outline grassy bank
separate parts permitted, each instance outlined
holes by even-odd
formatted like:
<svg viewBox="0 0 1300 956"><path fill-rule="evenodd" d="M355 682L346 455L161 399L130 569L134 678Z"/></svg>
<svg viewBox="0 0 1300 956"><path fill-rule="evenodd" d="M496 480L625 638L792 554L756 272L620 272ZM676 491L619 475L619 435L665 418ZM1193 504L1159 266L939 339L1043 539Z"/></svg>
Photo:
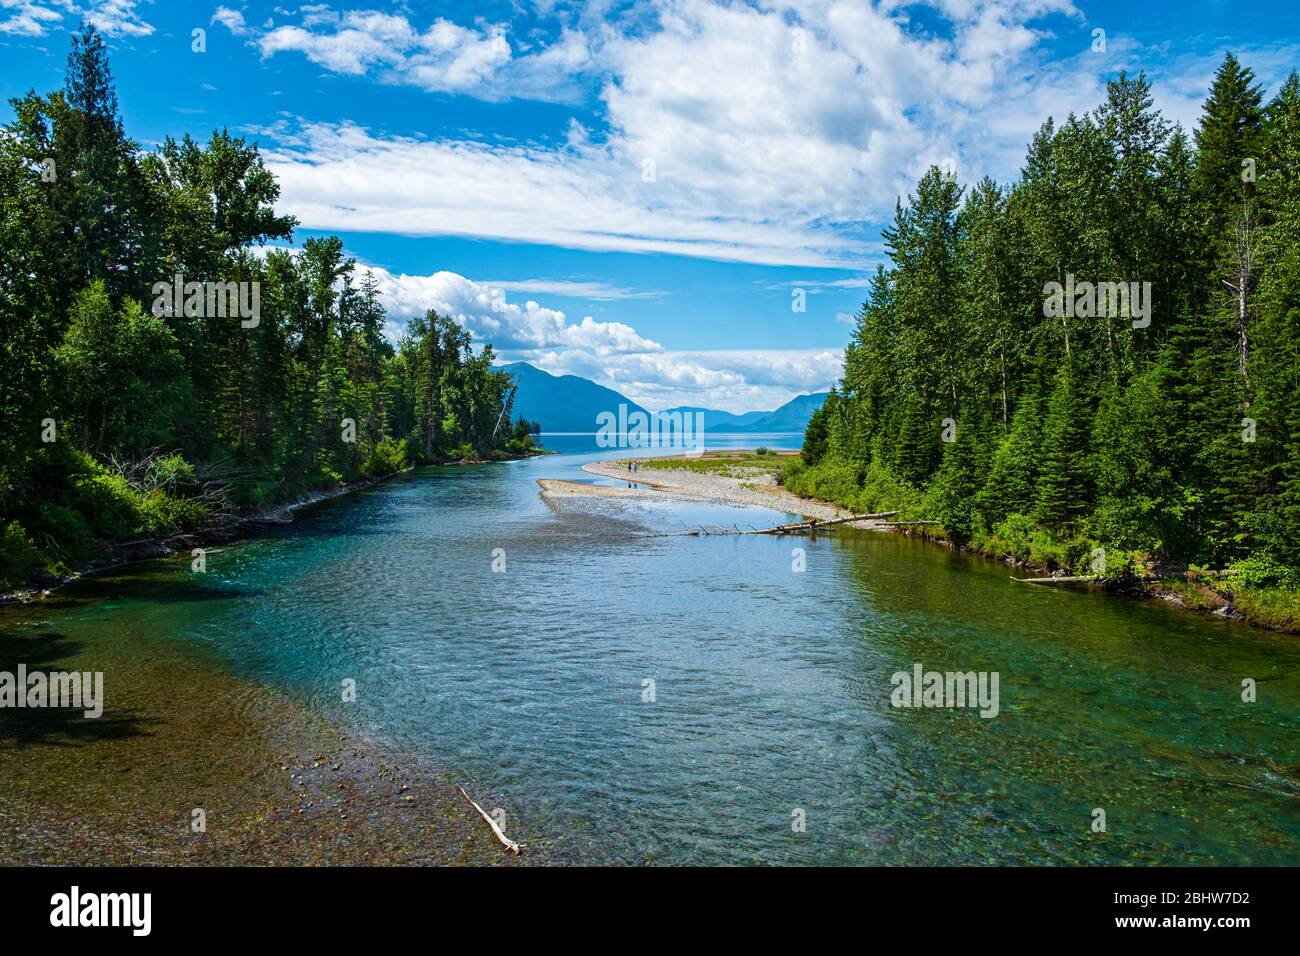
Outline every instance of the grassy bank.
<svg viewBox="0 0 1300 956"><path fill-rule="evenodd" d="M453 454L425 462L410 454L406 441L379 444L360 466L345 473L326 471L294 481L251 481L226 468L195 466L178 453L149 456L141 462L105 464L69 446L51 446L46 464L45 494L17 517L0 526L0 596L12 600L57 586L90 570L170 550L166 541L190 547L215 534L226 540L245 525L254 524L289 505L299 505L360 489L419 464L483 463L472 448L456 449ZM525 436L490 455L487 461L512 460L546 453Z"/></svg>
<svg viewBox="0 0 1300 956"><path fill-rule="evenodd" d="M934 484L924 493L875 464L861 471L852 464L826 457L811 466L792 456L781 463L780 483L798 496L839 505L857 512L899 511L899 521L937 521L905 532L1045 575L1091 575L1107 590L1160 598L1187 608L1237 619L1257 627L1300 634L1300 582L1286 569L1258 559L1247 559L1207 575L1206 569L1162 563L1157 554L1113 547L1079 527L1069 537L1052 532L1024 514L1011 513L990 528L974 520L966 509L954 516L946 489Z"/></svg>

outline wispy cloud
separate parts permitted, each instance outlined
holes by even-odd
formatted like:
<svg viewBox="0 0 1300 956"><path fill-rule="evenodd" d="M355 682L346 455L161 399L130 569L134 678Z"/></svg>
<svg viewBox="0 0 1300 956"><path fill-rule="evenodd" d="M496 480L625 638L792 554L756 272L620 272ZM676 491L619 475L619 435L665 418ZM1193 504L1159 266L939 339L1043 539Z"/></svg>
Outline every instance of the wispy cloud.
<svg viewBox="0 0 1300 956"><path fill-rule="evenodd" d="M743 204L729 208L689 185L644 178L641 159L625 156L610 147L585 143L556 150L527 145L507 147L467 141L430 141L401 137L381 137L353 124L308 123L281 129L281 144L264 151L282 186L281 206L312 229L385 232L403 235L461 235L529 242L600 251L657 252L733 261L821 266L850 261L859 244L817 223L768 216Z"/></svg>
<svg viewBox="0 0 1300 956"><path fill-rule="evenodd" d="M593 14L565 26L523 55L507 24L458 25L442 18L420 26L404 15L304 7L295 22L267 29L250 38L267 57L294 50L334 73L490 98L548 95L559 88L598 88L602 127L591 131L573 119L557 146L384 136L347 123L304 123L274 156L287 208L312 228L478 236L601 250L667 253L753 263L827 267L860 263L870 250L868 223L880 223L930 163L946 163L965 175L1012 176L1032 132L1047 114L1095 106L1125 46L1117 37L1109 58L1087 57L1083 19L1070 0L973 0L939 5L942 30L917 32L905 7L847 0L755 6L698 0L658 0L631 30L617 19L597 24ZM1045 49L1049 23L1081 31L1079 56L1063 61Z"/></svg>
<svg viewBox="0 0 1300 956"><path fill-rule="evenodd" d="M485 280L482 284L510 292L555 295L595 301L617 301L660 298L669 294L663 291L625 289L603 281L591 280L526 279L522 280Z"/></svg>

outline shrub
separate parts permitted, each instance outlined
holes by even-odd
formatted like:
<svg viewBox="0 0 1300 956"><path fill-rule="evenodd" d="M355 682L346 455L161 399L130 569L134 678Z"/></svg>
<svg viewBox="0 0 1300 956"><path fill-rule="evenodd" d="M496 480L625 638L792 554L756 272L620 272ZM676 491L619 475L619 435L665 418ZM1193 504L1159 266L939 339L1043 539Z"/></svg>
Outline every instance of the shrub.
<svg viewBox="0 0 1300 956"><path fill-rule="evenodd" d="M48 535L58 550L63 561L72 564L77 563L85 558L92 533L83 515L75 509L52 503L46 502L41 504L38 510L38 526L44 534Z"/></svg>
<svg viewBox="0 0 1300 956"><path fill-rule="evenodd" d="M94 471L76 478L75 483L78 510L89 517L92 534L99 537L111 539L125 539L137 532L140 526L136 495L123 477L109 472L101 466L94 464Z"/></svg>
<svg viewBox="0 0 1300 956"><path fill-rule="evenodd" d="M371 477L389 474L400 470L406 465L408 458L406 439L398 440L384 439L374 447L360 469L364 476Z"/></svg>
<svg viewBox="0 0 1300 956"><path fill-rule="evenodd" d="M0 586L7 587L19 584L44 567L45 563L42 556L30 539L21 524L16 521L10 521L0 532Z"/></svg>
<svg viewBox="0 0 1300 956"><path fill-rule="evenodd" d="M150 534L165 534L188 529L200 525L206 516L206 509L196 500L169 495L161 489L155 489L142 497L139 506L140 528Z"/></svg>
<svg viewBox="0 0 1300 956"><path fill-rule="evenodd" d="M182 493L196 489L198 484L194 466L188 462L179 454L172 454L151 463L147 478L147 486L161 488L172 494Z"/></svg>
<svg viewBox="0 0 1300 956"><path fill-rule="evenodd" d="M1282 564L1267 555L1258 554L1232 564L1228 569L1233 582L1248 588L1280 587L1287 589L1300 589L1300 572Z"/></svg>
<svg viewBox="0 0 1300 956"><path fill-rule="evenodd" d="M478 456L475 448L472 443L466 442L450 450L447 457L457 460L477 460Z"/></svg>

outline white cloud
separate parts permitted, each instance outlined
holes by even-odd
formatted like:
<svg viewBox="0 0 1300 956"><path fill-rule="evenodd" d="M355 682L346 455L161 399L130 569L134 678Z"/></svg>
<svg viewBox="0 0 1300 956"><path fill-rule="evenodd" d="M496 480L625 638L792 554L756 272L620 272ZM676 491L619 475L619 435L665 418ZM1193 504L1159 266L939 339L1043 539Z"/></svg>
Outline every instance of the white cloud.
<svg viewBox="0 0 1300 956"><path fill-rule="evenodd" d="M917 31L906 5L848 0L778 0L759 5L698 0L659 0L639 10L636 29L594 10L554 34L549 46L512 45L500 25L464 27L440 19L423 31L404 16L364 12L341 14L317 10L257 38L265 56L293 49L336 72L496 99L509 95L547 97L562 89L599 88L604 129L590 130L573 117L544 145L382 136L349 124L308 123L275 154L275 170L285 184L283 205L311 228L486 237L596 250L668 253L765 264L833 266L862 263L871 248L863 222L882 223L930 163L950 163L968 180L986 174L1005 179L1015 175L1029 139L1047 115L1091 109L1103 96L1105 78L1131 55L1133 43L1112 36L1106 57L1089 53L1086 25L1071 0L947 0L938 4L939 27ZM1079 55L1064 60L1046 51L1047 23L1079 34Z"/></svg>
<svg viewBox="0 0 1300 956"><path fill-rule="evenodd" d="M835 349L670 351L624 323L595 321L590 315L573 322L564 312L527 299L521 304L508 299L503 285L531 285L529 280L517 283L479 282L446 270L429 275L394 274L381 267L363 267L374 274L390 317L389 336L398 339L405 321L432 308L469 329L478 345L489 341L502 361L526 361L554 374L576 374L610 387L652 410L685 404L709 406L737 412L776 408L798 394L829 389L842 372L842 351Z"/></svg>
<svg viewBox="0 0 1300 956"><path fill-rule="evenodd" d="M383 268L371 267L381 291L385 307L393 318L408 319L431 308L455 320L474 334L477 341L489 341L497 351L528 352L554 348L582 350L598 357L623 352L653 352L663 350L660 344L640 336L630 326L616 322L600 322L587 315L576 323L569 321L563 311L544 307L530 299L521 305L508 300L502 286L478 282L452 272L442 271L429 275L394 274Z"/></svg>
<svg viewBox="0 0 1300 956"><path fill-rule="evenodd" d="M281 207L311 229L385 232L406 235L459 235L523 241L601 251L656 252L770 264L831 265L850 258L857 244L815 224L771 220L743 205L733 210L720 209L708 194L641 179L641 163L604 146L588 144L560 149L376 136L356 125L309 123L290 131L280 147L263 150L282 187Z"/></svg>
<svg viewBox="0 0 1300 956"><path fill-rule="evenodd" d="M423 29L404 15L365 10L338 12L321 5L300 8L300 22L271 27L262 32L248 30L241 16L220 7L227 15L221 19L235 35L256 34L252 40L265 59L293 51L331 72L355 76L373 73L381 83L412 85L427 91L470 93L484 99L529 98L559 100L573 99L575 88L570 78L585 71L591 56L584 33L563 29L555 42L533 53L514 50L503 26L491 24L467 27L441 17Z"/></svg>
<svg viewBox="0 0 1300 956"><path fill-rule="evenodd" d="M141 19L135 9L139 0L96 0L81 6L73 0L0 0L0 14L9 13L4 19L0 19L0 33L30 36L43 36L48 29L61 26L65 16L79 17L91 23L108 36L117 37L125 36L138 37L153 34L154 27Z"/></svg>
<svg viewBox="0 0 1300 956"><path fill-rule="evenodd" d="M498 288L506 292L517 292L556 295L595 301L615 301L660 298L668 293L660 291L645 291L622 288L603 281L581 280L528 279L524 280L483 280L482 284Z"/></svg>
<svg viewBox="0 0 1300 956"><path fill-rule="evenodd" d="M136 12L137 0L98 0L83 11L84 18L106 34L117 37L124 36L139 37L153 34L155 29L152 25L142 20Z"/></svg>
<svg viewBox="0 0 1300 956"><path fill-rule="evenodd" d="M65 17L76 17L91 23L108 36L147 36L153 33L153 24L142 21L134 9L140 0L93 0L86 4L79 4L72 0L0 0L0 16L8 13L0 23L0 33L28 36L44 36L47 30L62 26Z"/></svg>
<svg viewBox="0 0 1300 956"><path fill-rule="evenodd" d="M23 36L44 36L47 27L61 21L64 13L72 4L61 0L46 0L42 2L35 0L0 0L0 12L7 14L0 22L0 32Z"/></svg>
<svg viewBox="0 0 1300 956"><path fill-rule="evenodd" d="M248 28L245 22L242 12L223 6L218 6L211 18L210 23L218 23L224 26L233 34L237 36L242 36L248 34Z"/></svg>

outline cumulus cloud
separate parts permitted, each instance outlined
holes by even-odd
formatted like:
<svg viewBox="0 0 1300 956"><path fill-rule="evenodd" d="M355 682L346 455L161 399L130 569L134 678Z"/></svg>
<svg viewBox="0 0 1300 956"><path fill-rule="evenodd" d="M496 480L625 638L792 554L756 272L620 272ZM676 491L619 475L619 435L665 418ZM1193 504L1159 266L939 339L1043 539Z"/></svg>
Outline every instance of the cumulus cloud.
<svg viewBox="0 0 1300 956"><path fill-rule="evenodd" d="M1105 57L1091 53L1086 21L1070 0L944 0L936 4L934 29L917 30L910 5L849 0L776 0L762 4L721 3L716 0L658 0L636 10L634 26L598 7L573 16L543 42L512 37L506 24L463 26L441 19L422 27L404 15L303 8L298 22L275 27L253 39L267 57L294 49L333 72L494 99L510 96L546 98L576 89L598 90L598 124L568 119L552 140L522 144L384 136L344 123L303 123L275 156L286 208L311 228L483 236L596 250L666 253L764 264L830 266L862 264L874 230L930 163L949 165L963 178L1014 176L1031 135L1047 115L1089 110L1103 98L1105 78L1134 59L1135 42L1112 35ZM1054 31L1078 33L1078 52L1064 56L1049 43Z"/></svg>
<svg viewBox="0 0 1300 956"><path fill-rule="evenodd" d="M395 274L381 267L367 267L374 275L390 317L389 336L397 340L407 320L432 308L467 328L479 345L489 341L502 361L526 361L553 374L575 374L598 382L653 410L685 404L719 408L736 412L776 408L798 394L829 389L842 372L842 354L838 349L668 350L624 323L597 321L589 315L573 321L564 312L527 299L520 303L507 297L505 285L531 285L529 280L502 283L474 280L448 270L426 275Z"/></svg>
<svg viewBox="0 0 1300 956"><path fill-rule="evenodd" d="M587 315L577 322L571 322L563 311L545 307L530 299L521 304L509 301L502 286L475 281L453 272L442 271L427 275L394 274L383 268L372 268L390 316L405 320L433 308L467 328L480 341L488 341L500 352L531 352L548 349L581 350L595 356L604 356L622 352L658 352L663 348L660 344L640 336L628 325L616 322L600 322Z"/></svg>
<svg viewBox="0 0 1300 956"><path fill-rule="evenodd" d="M43 36L48 27L60 22L70 5L60 0L0 0L0 12L4 17L0 22L0 32L23 36Z"/></svg>
<svg viewBox="0 0 1300 956"><path fill-rule="evenodd" d="M411 85L430 92L469 93L483 99L501 100L516 97L546 100L571 100L577 88L572 79L587 68L591 55L585 34L564 28L554 42L535 51L512 47L505 25L491 24L465 26L441 17L422 27L403 14L369 10L336 11L322 4L300 8L297 21L251 31L240 15L223 7L221 21L237 36L252 35L251 41L266 59L285 53L297 53L330 72L351 76L372 75L382 83Z"/></svg>
<svg viewBox="0 0 1300 956"><path fill-rule="evenodd" d="M47 31L61 26L65 17L79 17L92 24L108 36L119 37L140 37L152 34L155 28L140 17L136 10L138 0L97 0L81 5L73 0L0 0L0 32L24 36L43 36Z"/></svg>
<svg viewBox="0 0 1300 956"><path fill-rule="evenodd" d="M233 35L240 36L247 34L248 30L242 12L223 6L218 6L211 18L211 23L224 25Z"/></svg>

